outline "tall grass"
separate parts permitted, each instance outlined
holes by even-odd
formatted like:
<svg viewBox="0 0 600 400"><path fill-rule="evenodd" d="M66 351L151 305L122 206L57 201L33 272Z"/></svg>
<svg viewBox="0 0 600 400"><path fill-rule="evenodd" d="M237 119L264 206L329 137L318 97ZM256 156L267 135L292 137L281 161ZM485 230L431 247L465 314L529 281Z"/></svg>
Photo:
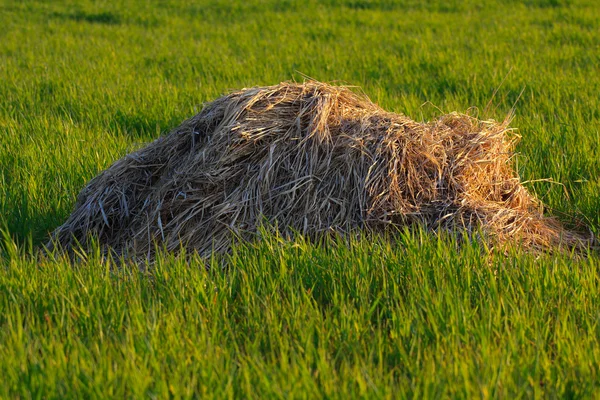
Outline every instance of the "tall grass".
<svg viewBox="0 0 600 400"><path fill-rule="evenodd" d="M561 184L541 182L529 184L552 209L584 219L598 232L600 200L599 129L599 38L600 14L594 1L429 2L424 6L412 1L364 1L342 2L220 2L189 4L178 2L150 2L98 3L83 1L6 3L0 7L2 30L0 44L0 213L14 236L23 239L31 234L38 243L69 214L77 192L90 178L130 150L172 128L197 111L201 104L231 89L302 78L301 73L323 81L340 81L358 85L381 106L421 121L447 111L479 107L481 116L503 119L519 97L514 124L523 136L519 166L525 180L549 178Z"/></svg>
<svg viewBox="0 0 600 400"><path fill-rule="evenodd" d="M284 398L413 397L589 397L598 395L600 281L598 258L574 259L567 256L537 258L516 252L502 257L491 256L479 245L442 238L432 239L419 231L402 233L392 241L381 238L316 246L299 238L291 243L269 235L260 243L238 245L226 260L213 259L209 271L202 260L161 255L150 273L134 268L119 268L93 252L75 266L66 260L36 259L17 251L3 258L0 274L0 345L0 397L189 397Z"/></svg>
<svg viewBox="0 0 600 400"><path fill-rule="evenodd" d="M523 138L516 161L521 175L555 215L572 225L582 219L598 236L600 224L600 74L600 6L593 0L431 1L280 1L208 2L148 1L100 2L60 0L54 1L0 2L0 223L3 233L0 269L0 397L184 397L206 395L217 397L597 397L599 362L598 254L577 260L565 255L528 256L516 248L509 254L490 255L476 244L458 246L450 239L405 232L392 243L379 240L317 246L300 240L285 243L272 236L260 244L241 244L226 265L205 271L203 261L162 256L151 274L116 266L93 253L78 263L40 258L34 250L65 219L84 184L113 161L173 127L228 89L270 84L306 75L324 81L340 81L357 85L384 108L421 120L449 111L478 107L480 117L503 119L515 105L515 124Z"/></svg>

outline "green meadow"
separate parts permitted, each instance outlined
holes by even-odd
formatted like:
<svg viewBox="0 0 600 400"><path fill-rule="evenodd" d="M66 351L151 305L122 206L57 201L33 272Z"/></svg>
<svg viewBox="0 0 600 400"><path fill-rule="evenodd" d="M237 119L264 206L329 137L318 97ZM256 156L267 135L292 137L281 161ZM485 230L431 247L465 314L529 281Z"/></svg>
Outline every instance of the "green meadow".
<svg viewBox="0 0 600 400"><path fill-rule="evenodd" d="M0 0L0 398L600 398L600 254L596 248L582 254L530 254L516 244L505 252L489 252L485 245L411 228L388 238L340 239L314 244L300 237L290 242L272 234L255 243L238 243L230 256L208 260L162 253L149 271L105 258L97 248L74 259L40 256L39 249L70 213L78 193L90 179L121 157L173 128L199 111L203 104L233 89L309 78L355 86L384 108L423 121L455 110L501 121L514 109L513 126L521 137L514 164L527 188L545 204L547 212L570 226L600 234L600 4L594 0L420 1L414 0L236 1L17 1Z"/></svg>

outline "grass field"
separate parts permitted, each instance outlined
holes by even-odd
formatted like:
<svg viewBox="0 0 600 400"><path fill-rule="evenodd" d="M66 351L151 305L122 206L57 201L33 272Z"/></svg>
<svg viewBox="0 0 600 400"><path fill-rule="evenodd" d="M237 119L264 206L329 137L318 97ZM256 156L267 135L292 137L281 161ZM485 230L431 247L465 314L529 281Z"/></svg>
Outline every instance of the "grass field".
<svg viewBox="0 0 600 400"><path fill-rule="evenodd" d="M204 270L204 261L162 255L151 274L132 268L116 269L93 251L78 262L40 258L35 250L70 213L77 194L87 181L119 158L194 115L203 104L232 89L307 77L356 85L383 107L424 121L445 112L478 107L479 117L503 119L514 105L517 111L513 124L522 136L517 167L526 184L548 207L549 212L571 225L583 220L596 235L600 235L600 3L593 0L431 1L216 1L192 4L178 1L114 2L0 0L0 228L0 398L209 397L265 398L522 397L594 398L600 396L600 257L596 251L578 259L568 255L532 255L515 248L508 255L492 253L475 243L458 246L453 238L428 235L418 230L403 232L392 240L377 239L316 245L298 239L291 244L273 236L258 244L240 244L227 262L230 268Z"/></svg>

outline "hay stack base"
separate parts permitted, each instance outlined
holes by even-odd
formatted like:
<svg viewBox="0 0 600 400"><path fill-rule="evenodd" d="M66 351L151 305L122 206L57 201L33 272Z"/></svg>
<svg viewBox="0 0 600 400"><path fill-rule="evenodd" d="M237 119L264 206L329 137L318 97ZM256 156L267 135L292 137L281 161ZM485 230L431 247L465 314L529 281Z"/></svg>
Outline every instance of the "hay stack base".
<svg viewBox="0 0 600 400"><path fill-rule="evenodd" d="M500 244L516 241L522 246L541 249L580 245L586 241L580 236L566 230L555 220L542 216L540 204L525 190L510 163L517 136L509 130L508 122L481 121L470 116L452 113L429 123L418 123L403 115L388 112L345 87L338 87L311 81L302 84L284 83L275 86L250 88L229 94L205 105L202 111L166 135L119 160L91 181L79 195L75 209L66 222L53 233L53 243L70 250L94 237L104 246L122 256L152 257L156 246L175 251L182 248L205 255L229 250L233 235L250 240L265 221L288 233L299 232L313 238L332 231L343 233L357 230L378 231L419 223L431 230L482 231L491 243Z"/></svg>

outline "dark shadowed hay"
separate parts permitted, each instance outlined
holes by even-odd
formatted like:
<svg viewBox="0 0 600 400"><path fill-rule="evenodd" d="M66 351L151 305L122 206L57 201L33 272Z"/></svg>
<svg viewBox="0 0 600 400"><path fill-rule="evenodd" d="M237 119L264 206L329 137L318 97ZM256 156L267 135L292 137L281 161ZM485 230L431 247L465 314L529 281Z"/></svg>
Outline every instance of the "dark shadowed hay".
<svg viewBox="0 0 600 400"><path fill-rule="evenodd" d="M562 246L579 247L587 243L582 236L566 230L555 220L542 216L540 203L527 192L511 165L512 153L517 136L508 129L508 122L481 121L470 116L452 113L429 123L418 123L403 115L387 112L365 98L347 89L310 81L303 84L290 83L241 90L208 103L201 112L146 147L119 160L91 181L80 193L73 214L53 233L53 239L67 250L93 236L120 255L152 257L156 245L172 250L184 248L206 255L213 251L224 252L230 248L233 235L251 239L264 221L276 224L283 233L301 232L311 238L333 231L342 233L356 230L383 231L388 227L421 223L429 229L484 233L490 243L498 245L517 240L524 248L553 249Z"/></svg>

